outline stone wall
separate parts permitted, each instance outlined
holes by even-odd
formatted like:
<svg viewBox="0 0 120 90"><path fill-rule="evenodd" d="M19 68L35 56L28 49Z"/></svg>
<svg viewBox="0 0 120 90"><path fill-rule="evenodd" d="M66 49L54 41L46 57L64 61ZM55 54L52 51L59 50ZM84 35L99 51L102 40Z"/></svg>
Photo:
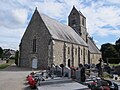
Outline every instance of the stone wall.
<svg viewBox="0 0 120 90"><path fill-rule="evenodd" d="M69 59L70 61L70 66L73 66L78 67L79 64L82 63L80 64L84 64L88 63L88 48L83 46L78 45L65 42L60 41L56 41L55 39L55 44L53 46L53 59L54 57L53 61L55 65L58 65L63 64L67 66L68 66Z"/></svg>
<svg viewBox="0 0 120 90"><path fill-rule="evenodd" d="M31 67L32 65L32 59L35 58L38 60L38 65L37 63L38 68L45 69L47 68L48 62L48 46L50 39L51 38L49 33L42 20L38 12L36 11L35 11L29 24L25 32L21 41L20 48L20 66L27 67ZM36 39L36 52L33 52L33 39Z"/></svg>
<svg viewBox="0 0 120 90"><path fill-rule="evenodd" d="M53 46L53 62L55 65L59 65L65 63L63 62L64 60L64 42L55 40L55 42Z"/></svg>
<svg viewBox="0 0 120 90"><path fill-rule="evenodd" d="M100 57L101 59L101 54L90 54L90 60L91 64L98 64L99 62Z"/></svg>

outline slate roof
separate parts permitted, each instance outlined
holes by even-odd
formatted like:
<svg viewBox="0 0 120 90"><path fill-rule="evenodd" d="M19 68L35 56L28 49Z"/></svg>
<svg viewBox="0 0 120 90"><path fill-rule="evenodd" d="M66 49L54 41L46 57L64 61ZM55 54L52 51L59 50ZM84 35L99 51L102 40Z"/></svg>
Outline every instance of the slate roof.
<svg viewBox="0 0 120 90"><path fill-rule="evenodd" d="M88 48L90 52L90 53L99 54L97 53L101 54L101 53L95 44L91 39L92 38L88 37Z"/></svg>
<svg viewBox="0 0 120 90"><path fill-rule="evenodd" d="M77 44L85 46L88 46L84 40L69 26L63 24L49 17L44 14L39 13L41 17L49 31L52 36L53 39L55 39L68 42Z"/></svg>

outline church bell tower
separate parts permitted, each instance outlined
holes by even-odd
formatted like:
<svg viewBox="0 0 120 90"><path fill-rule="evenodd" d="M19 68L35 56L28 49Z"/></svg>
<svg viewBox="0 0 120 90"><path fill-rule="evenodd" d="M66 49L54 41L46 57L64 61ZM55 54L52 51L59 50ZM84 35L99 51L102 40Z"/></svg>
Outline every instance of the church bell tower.
<svg viewBox="0 0 120 90"><path fill-rule="evenodd" d="M87 36L88 34L86 28L86 17L79 11L73 6L73 7L68 17L68 25L73 28L76 33L80 36L81 36L84 41L87 42Z"/></svg>

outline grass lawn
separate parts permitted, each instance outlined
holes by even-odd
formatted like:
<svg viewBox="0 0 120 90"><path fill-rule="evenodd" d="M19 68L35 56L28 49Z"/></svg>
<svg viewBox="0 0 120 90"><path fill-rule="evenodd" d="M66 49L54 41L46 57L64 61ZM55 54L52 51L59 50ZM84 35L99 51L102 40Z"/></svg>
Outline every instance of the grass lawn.
<svg viewBox="0 0 120 90"><path fill-rule="evenodd" d="M119 64L110 64L110 66L119 66Z"/></svg>
<svg viewBox="0 0 120 90"><path fill-rule="evenodd" d="M0 67L0 69L3 69L9 66L11 64L1 64Z"/></svg>
<svg viewBox="0 0 120 90"><path fill-rule="evenodd" d="M0 69L3 69L9 66L15 62L15 60L10 60L8 61L10 62L6 63L0 65Z"/></svg>

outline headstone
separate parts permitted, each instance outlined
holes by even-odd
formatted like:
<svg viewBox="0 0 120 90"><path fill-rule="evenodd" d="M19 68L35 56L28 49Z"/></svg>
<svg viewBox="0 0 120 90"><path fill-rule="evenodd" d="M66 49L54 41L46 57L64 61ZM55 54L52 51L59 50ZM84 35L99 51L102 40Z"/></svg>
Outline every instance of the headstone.
<svg viewBox="0 0 120 90"><path fill-rule="evenodd" d="M81 72L80 67L77 71L76 69L76 79L78 82L81 81Z"/></svg>
<svg viewBox="0 0 120 90"><path fill-rule="evenodd" d="M67 66L65 66L64 69L64 76L70 78L71 78L71 69Z"/></svg>
<svg viewBox="0 0 120 90"><path fill-rule="evenodd" d="M113 80L118 80L118 75L114 74L113 76Z"/></svg>
<svg viewBox="0 0 120 90"><path fill-rule="evenodd" d="M61 71L62 69L59 65L55 66L57 67L57 71Z"/></svg>
<svg viewBox="0 0 120 90"><path fill-rule="evenodd" d="M119 76L120 74L120 66L115 66L114 70Z"/></svg>
<svg viewBox="0 0 120 90"><path fill-rule="evenodd" d="M85 68L83 68L85 67L81 68L81 81L84 82L86 78L85 73Z"/></svg>
<svg viewBox="0 0 120 90"><path fill-rule="evenodd" d="M48 74L46 70L41 71L43 72L43 77L46 77L44 78L48 77Z"/></svg>
<svg viewBox="0 0 120 90"><path fill-rule="evenodd" d="M58 64L56 67L55 75L60 76L62 76L62 69Z"/></svg>
<svg viewBox="0 0 120 90"><path fill-rule="evenodd" d="M56 69L55 65L52 65L52 67L50 69L51 74L55 74L53 73L57 70Z"/></svg>
<svg viewBox="0 0 120 90"><path fill-rule="evenodd" d="M76 70L73 66L71 69L71 77L72 79L76 79Z"/></svg>

